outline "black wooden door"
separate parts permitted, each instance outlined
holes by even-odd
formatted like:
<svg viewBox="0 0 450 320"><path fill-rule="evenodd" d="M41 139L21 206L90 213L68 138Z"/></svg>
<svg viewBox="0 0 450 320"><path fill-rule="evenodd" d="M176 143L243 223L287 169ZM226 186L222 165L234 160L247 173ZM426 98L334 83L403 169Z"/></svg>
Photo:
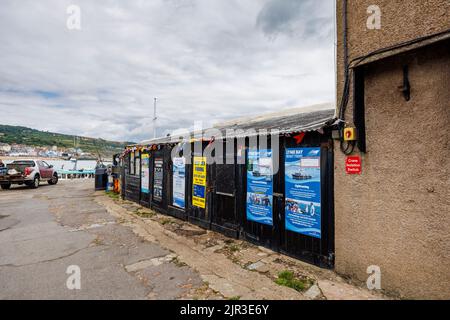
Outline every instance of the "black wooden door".
<svg viewBox="0 0 450 320"><path fill-rule="evenodd" d="M174 181L174 159L172 159L172 149L168 149L166 156L168 165L167 174L167 213L172 216L185 220L187 219L187 212L186 208L187 202L187 186L189 185L189 181L187 172L188 168L186 164L184 166L184 172L182 169L177 169L177 175L176 177L177 181ZM184 208L178 198L175 202L175 196L174 189L179 188L183 178L184 173L184 181L183 185L184 195ZM186 160L185 156L182 149L176 146L177 150L176 158L179 163L176 165L178 168L182 168L181 163ZM180 193L176 195L180 198ZM179 184L176 187L175 184Z"/></svg>
<svg viewBox="0 0 450 320"><path fill-rule="evenodd" d="M163 148L161 147L157 150L153 151L152 167L151 180L152 197L151 198L151 206L154 207L161 212L165 214L166 197L165 188L166 190L165 176L167 172L165 165L165 157Z"/></svg>
<svg viewBox="0 0 450 320"><path fill-rule="evenodd" d="M145 152L141 154L141 186L140 201L141 205L145 206L146 207L150 207L150 194L151 190L150 186L151 180L150 167L151 156L149 152ZM146 180L145 182L143 181Z"/></svg>
<svg viewBox="0 0 450 320"><path fill-rule="evenodd" d="M194 183L194 172L196 169L194 162L195 158L204 158L204 149L208 146L208 142L202 142L202 150L198 151L194 149L194 144L192 144L192 149L191 164L185 169L189 169L189 190L187 207L188 209L188 220L192 223L202 227L202 228L209 229L211 224L211 209L213 205L214 198L211 196L213 195L211 182L214 181L215 173L215 165L206 164L206 185L204 189L204 196L205 202L204 207L200 205L194 203L194 188L198 188Z"/></svg>
<svg viewBox="0 0 450 320"><path fill-rule="evenodd" d="M243 214L241 220L243 225L241 232L243 237L249 241L323 267L333 267L334 261L334 218L333 195L333 154L332 141L328 140L328 135L323 135L316 132L307 133L302 143L297 144L295 138L281 138L279 146L278 155L272 151L273 161L279 160L278 166L279 170L274 172L272 180L273 185L272 220L271 225L251 221L247 215L249 197L247 176L249 168L248 158L246 168L241 172L243 180L243 186L246 196L242 205L238 205L239 209ZM286 229L286 215L285 211L286 201L285 178L285 148L313 148L320 148L321 152L320 160L321 194L321 239L290 231Z"/></svg>
<svg viewBox="0 0 450 320"><path fill-rule="evenodd" d="M293 138L287 138L283 141L284 149L280 154L281 158L280 183L283 196L281 205L279 209L280 223L280 251L283 253L322 267L332 268L334 264L334 218L333 195L333 152L332 143L327 136L316 132L307 134L301 143L297 144ZM320 238L291 231L286 229L286 196L287 192L285 189L285 150L291 148L320 148L320 176L321 210L320 225L321 233Z"/></svg>
<svg viewBox="0 0 450 320"><path fill-rule="evenodd" d="M212 216L212 221L211 228L224 234L231 237L237 238L239 233L239 223L237 209L237 182L239 178L238 176L234 140L232 141L233 149L228 154L226 151L226 143L223 143L224 154L215 166L215 178L213 182L214 198L213 202L214 206Z"/></svg>
<svg viewBox="0 0 450 320"><path fill-rule="evenodd" d="M243 225L242 230L242 235L245 239L258 245L265 246L274 250L278 250L280 245L280 218L279 213L281 204L280 202L283 197L280 189L279 176L279 172L274 171L271 177L272 191L264 201L270 201L271 223L261 223L254 221L249 213L253 195L249 190L249 175L255 175L253 165L249 160L249 152L255 149L247 148L246 153L247 160L246 163L246 167L243 173L244 177L243 187L245 191L243 214L241 220ZM280 150L273 150L271 141L269 137L267 145L267 149L271 150L272 154L272 163L277 160ZM258 140L267 139L264 137L259 137ZM261 174L259 171L257 175Z"/></svg>

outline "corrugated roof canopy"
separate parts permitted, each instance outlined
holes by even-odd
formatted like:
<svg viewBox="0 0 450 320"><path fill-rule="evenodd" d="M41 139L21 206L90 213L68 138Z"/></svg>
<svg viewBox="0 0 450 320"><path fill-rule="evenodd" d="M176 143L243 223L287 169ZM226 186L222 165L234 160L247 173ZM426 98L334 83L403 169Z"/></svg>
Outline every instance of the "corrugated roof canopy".
<svg viewBox="0 0 450 320"><path fill-rule="evenodd" d="M202 134L211 129L220 130L223 136L228 138L249 136L256 135L262 130L271 131L277 131L281 134L301 132L315 131L323 128L335 119L335 108L333 104L322 104L309 107L284 110L277 112L254 117L247 117L216 124L213 128L206 129L201 132L190 133L195 138L201 138ZM183 137L169 137L171 136L143 141L140 145L172 143L180 142ZM234 130L233 134L227 136L227 130Z"/></svg>
<svg viewBox="0 0 450 320"><path fill-rule="evenodd" d="M331 104L323 104L305 108L300 108L285 110L252 118L244 118L219 124L213 127L223 131L230 130L234 130L235 134L229 137L235 137L250 136L256 134L261 130L272 131L277 131L281 134L300 132L314 131L323 128L326 124L334 119L335 115L335 107Z"/></svg>

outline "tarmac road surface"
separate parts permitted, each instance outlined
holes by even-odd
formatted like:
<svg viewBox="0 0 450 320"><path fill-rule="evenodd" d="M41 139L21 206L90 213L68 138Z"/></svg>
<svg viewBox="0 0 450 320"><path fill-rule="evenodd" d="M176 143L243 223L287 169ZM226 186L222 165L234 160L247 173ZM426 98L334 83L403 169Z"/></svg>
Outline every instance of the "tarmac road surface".
<svg viewBox="0 0 450 320"><path fill-rule="evenodd" d="M184 298L204 285L199 275L187 266L177 264L173 254L154 243L144 241L132 232L130 228L118 222L100 205L94 201L94 180L75 180L71 181L60 181L55 187L42 183L38 190L14 186L10 191L0 190L0 299L175 299Z"/></svg>

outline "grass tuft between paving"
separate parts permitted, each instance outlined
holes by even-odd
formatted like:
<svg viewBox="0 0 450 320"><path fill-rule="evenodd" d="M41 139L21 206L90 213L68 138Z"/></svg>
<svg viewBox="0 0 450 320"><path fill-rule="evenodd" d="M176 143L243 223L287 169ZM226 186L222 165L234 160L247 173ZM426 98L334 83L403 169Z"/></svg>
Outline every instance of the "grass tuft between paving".
<svg viewBox="0 0 450 320"><path fill-rule="evenodd" d="M140 209L136 209L134 213L140 217L143 218L153 218L151 217L155 216L155 213L154 212L146 211Z"/></svg>
<svg viewBox="0 0 450 320"><path fill-rule="evenodd" d="M120 196L120 195L116 193L111 191L107 191L106 194L106 195L115 200L119 200Z"/></svg>
<svg viewBox="0 0 450 320"><path fill-rule="evenodd" d="M313 283L314 282L310 279L306 278L297 278L294 273L294 272L287 270L286 270L279 272L278 277L275 281L278 285L285 286L293 289L299 292L303 292L307 290Z"/></svg>

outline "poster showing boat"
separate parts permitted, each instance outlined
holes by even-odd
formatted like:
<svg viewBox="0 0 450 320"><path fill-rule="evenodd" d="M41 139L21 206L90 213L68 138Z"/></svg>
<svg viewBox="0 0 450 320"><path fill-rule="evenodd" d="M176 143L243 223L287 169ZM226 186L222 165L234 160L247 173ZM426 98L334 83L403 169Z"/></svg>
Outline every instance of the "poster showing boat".
<svg viewBox="0 0 450 320"><path fill-rule="evenodd" d="M272 213L273 203L273 173L272 150L268 149L263 150L249 150L247 153L247 192L246 215L248 220L271 226L273 225L273 217Z"/></svg>
<svg viewBox="0 0 450 320"><path fill-rule="evenodd" d="M316 238L321 238L321 181L320 160L321 152L320 148L292 148L286 149L285 156L285 190L286 194L285 209L285 223L286 229L298 233Z"/></svg>
<svg viewBox="0 0 450 320"><path fill-rule="evenodd" d="M193 193L192 202L193 206L205 209L206 207L206 182L207 178L206 171L206 157L194 157L193 162Z"/></svg>
<svg viewBox="0 0 450 320"><path fill-rule="evenodd" d="M150 192L149 187L150 180L149 175L149 163L150 157L149 159L149 154L142 154L141 159L141 192L144 193L148 194Z"/></svg>
<svg viewBox="0 0 450 320"><path fill-rule="evenodd" d="M154 162L154 171L153 196L153 200L158 201L162 201L163 185L163 159L161 158L156 158Z"/></svg>
<svg viewBox="0 0 450 320"><path fill-rule="evenodd" d="M183 209L185 208L185 157L174 157L172 163L173 161L173 200L172 205Z"/></svg>

